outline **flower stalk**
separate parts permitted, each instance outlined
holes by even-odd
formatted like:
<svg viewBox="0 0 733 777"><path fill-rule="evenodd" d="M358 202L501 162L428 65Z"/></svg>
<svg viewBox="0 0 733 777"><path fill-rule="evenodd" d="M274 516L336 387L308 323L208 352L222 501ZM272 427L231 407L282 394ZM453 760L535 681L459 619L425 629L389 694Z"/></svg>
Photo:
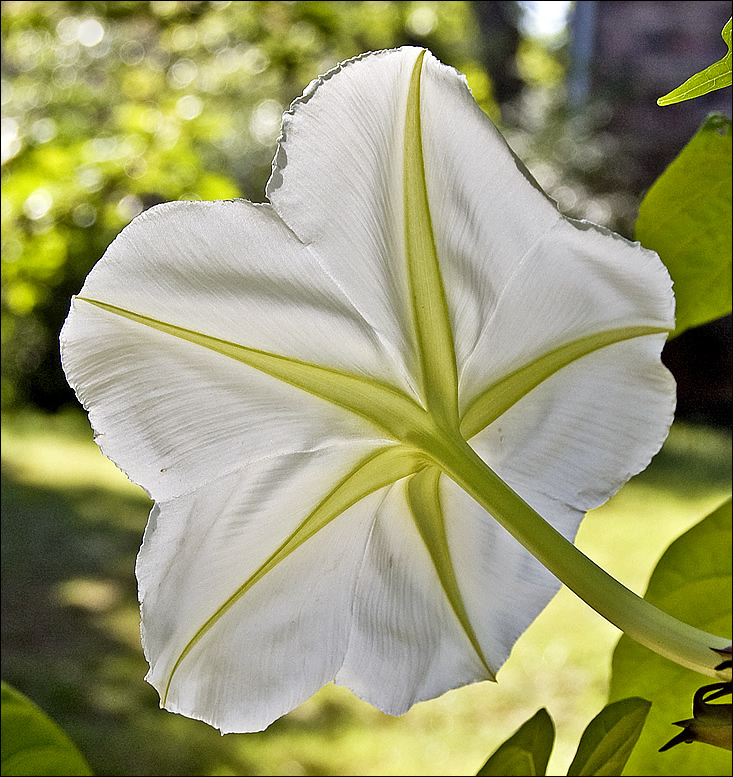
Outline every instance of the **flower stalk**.
<svg viewBox="0 0 733 777"><path fill-rule="evenodd" d="M450 448L438 453L435 460L445 473L463 488L552 573L565 585L597 612L632 639L677 664L711 677L722 677L723 673L716 669L720 657L713 651L724 649L731 641L688 625L660 610L630 590L590 559L549 524L490 468L463 439L456 439Z"/></svg>

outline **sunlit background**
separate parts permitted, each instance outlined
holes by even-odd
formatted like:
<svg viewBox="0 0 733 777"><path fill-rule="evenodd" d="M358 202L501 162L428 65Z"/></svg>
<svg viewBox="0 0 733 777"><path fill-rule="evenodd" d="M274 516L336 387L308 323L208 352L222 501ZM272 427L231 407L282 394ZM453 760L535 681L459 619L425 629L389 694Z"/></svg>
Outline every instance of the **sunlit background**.
<svg viewBox="0 0 733 777"><path fill-rule="evenodd" d="M712 109L730 113L730 91L660 110L655 99L726 53L719 32L731 13L729 2L173 2L2 2L2 140L3 676L48 711L78 743L98 775L239 774L471 774L494 748L542 705L550 708L559 736L550 769L565 770L583 727L605 702L611 651L619 634L564 590L522 639L494 685L480 684L419 705L400 719L389 718L331 686L262 734L223 737L203 724L159 711L155 691L145 684L133 569L150 503L94 448L89 427L60 371L57 338L72 295L120 229L144 209L165 200L245 197L262 201L282 113L313 78L356 53L406 44L424 46L466 74L475 98L566 214L590 219L632 236L639 199ZM730 488L730 318L678 337L664 356L679 381L681 420L653 468L585 521L579 542L593 558L641 593L657 560L671 540L697 521Z"/></svg>

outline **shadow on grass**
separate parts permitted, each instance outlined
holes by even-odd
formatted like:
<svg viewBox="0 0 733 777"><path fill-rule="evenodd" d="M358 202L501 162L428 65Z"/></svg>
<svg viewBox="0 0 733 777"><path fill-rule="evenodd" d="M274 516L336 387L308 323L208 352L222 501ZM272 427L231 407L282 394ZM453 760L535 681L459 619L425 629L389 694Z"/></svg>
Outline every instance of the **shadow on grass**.
<svg viewBox="0 0 733 777"><path fill-rule="evenodd" d="M248 762L242 736L224 737L205 724L159 711L157 692L142 680L148 668L139 644L139 619L133 566L149 508L144 497L132 498L95 488L61 489L24 486L5 465L2 474L2 677L32 699L65 729L87 758L96 775L259 774L256 764ZM322 719L303 722L308 729L331 728L339 722L339 711L324 708ZM293 722L271 728L273 738L294 726Z"/></svg>
<svg viewBox="0 0 733 777"><path fill-rule="evenodd" d="M96 774L160 774L161 751L169 737L156 736L151 714L157 708L155 692L140 681L146 670L141 651L130 646L108 627L108 619L136 612L133 567L140 531L114 525L108 516L144 512L144 505L96 489L65 490L24 486L3 466L2 483L2 575L3 597L2 630L2 677L34 700L65 729L84 753ZM198 771L204 765L183 739L173 751L182 751L170 765L171 773L186 773L181 767Z"/></svg>

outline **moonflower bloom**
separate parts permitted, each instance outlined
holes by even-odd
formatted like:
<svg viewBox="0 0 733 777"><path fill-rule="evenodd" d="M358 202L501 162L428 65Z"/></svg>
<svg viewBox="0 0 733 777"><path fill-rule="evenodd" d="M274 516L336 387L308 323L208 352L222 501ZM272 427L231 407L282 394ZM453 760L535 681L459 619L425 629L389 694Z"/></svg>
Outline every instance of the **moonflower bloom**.
<svg viewBox="0 0 733 777"><path fill-rule="evenodd" d="M86 279L61 334L66 375L87 410L100 448L155 500L137 564L144 648L164 708L209 722L224 732L261 730L332 680L391 715L464 684L493 679L514 644L559 588L558 580L515 539L538 513L547 532L526 544L540 557L556 541L569 546L583 516L646 466L664 441L673 415L675 384L658 357L675 318L671 280L656 254L590 223L565 219L544 194L470 96L464 77L423 50L409 47L363 55L340 65L312 83L285 115L264 206L244 201L178 202L152 207L124 229Z"/></svg>

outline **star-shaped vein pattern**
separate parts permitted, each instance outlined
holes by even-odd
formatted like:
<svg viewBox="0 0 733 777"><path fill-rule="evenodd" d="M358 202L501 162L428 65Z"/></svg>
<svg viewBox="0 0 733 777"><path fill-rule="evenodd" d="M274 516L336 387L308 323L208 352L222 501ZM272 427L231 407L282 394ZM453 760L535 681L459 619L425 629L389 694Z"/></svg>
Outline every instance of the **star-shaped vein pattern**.
<svg viewBox="0 0 733 777"><path fill-rule="evenodd" d="M462 79L423 51L409 48L356 58L312 85L287 114L269 190L272 207L236 202L159 205L132 223L113 244L77 297L61 338L65 370L91 417L101 448L156 500L138 562L145 652L164 705L228 730L259 730L334 678L390 714L467 682L493 678L514 642L557 589L557 582L497 523L528 504L571 539L585 510L608 497L657 452L671 420L674 389L658 355L673 322L670 283L656 256L600 229L563 219L522 170L491 124L474 105ZM314 173L305 176L310 151L316 157ZM357 116L360 100L374 115ZM326 179L336 159L332 192Z"/></svg>

